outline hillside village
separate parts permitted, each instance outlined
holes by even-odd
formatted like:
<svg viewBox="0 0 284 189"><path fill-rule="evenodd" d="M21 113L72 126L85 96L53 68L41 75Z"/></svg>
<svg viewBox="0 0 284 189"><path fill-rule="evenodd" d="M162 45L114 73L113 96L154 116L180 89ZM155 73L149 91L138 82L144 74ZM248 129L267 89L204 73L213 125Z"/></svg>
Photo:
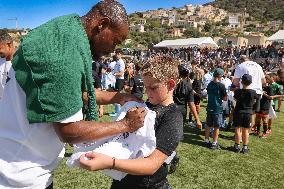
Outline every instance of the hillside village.
<svg viewBox="0 0 284 189"><path fill-rule="evenodd" d="M190 4L180 8L173 7L170 9L166 9L160 8L156 10L149 10L145 12L137 12L129 15L130 21L130 39L126 43L136 46L140 44L147 46L154 44L165 39L185 38L207 36L214 37L215 41L220 45L229 41L234 44L243 46L252 45L265 45L266 38L268 37L280 29L283 29L283 20L276 20L264 22L256 19L247 13L246 9L238 13L229 12L223 9L215 7L211 4L201 5L194 5Z"/></svg>

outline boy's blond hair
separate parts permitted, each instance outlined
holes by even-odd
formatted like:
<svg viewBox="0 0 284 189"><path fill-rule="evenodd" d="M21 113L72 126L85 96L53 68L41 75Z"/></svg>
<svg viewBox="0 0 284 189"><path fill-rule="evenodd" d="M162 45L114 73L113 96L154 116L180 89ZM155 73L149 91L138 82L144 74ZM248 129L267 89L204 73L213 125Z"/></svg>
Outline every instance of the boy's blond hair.
<svg viewBox="0 0 284 189"><path fill-rule="evenodd" d="M174 60L172 57L164 55L155 55L151 57L144 63L144 64L142 68L142 75L145 75L150 76L160 81L161 82L167 82L172 79L175 81L177 81L179 76L178 67L179 63L180 64L178 60Z"/></svg>

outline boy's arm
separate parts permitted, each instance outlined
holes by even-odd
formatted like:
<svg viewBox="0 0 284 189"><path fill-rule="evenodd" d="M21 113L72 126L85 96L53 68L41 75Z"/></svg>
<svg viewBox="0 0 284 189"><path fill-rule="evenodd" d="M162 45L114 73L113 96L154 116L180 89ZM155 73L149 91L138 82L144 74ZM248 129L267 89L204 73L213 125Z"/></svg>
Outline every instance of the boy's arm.
<svg viewBox="0 0 284 189"><path fill-rule="evenodd" d="M269 99L270 100L272 100L272 97L265 92L264 91L263 96Z"/></svg>
<svg viewBox="0 0 284 189"><path fill-rule="evenodd" d="M131 159L124 160L122 159L115 159L115 161L112 157L98 153L89 153L80 157L80 163L82 168L93 171L107 169L113 169L131 174L132 175L153 175L161 166L167 158L168 156L159 150L157 148L151 155L145 158Z"/></svg>
<svg viewBox="0 0 284 189"><path fill-rule="evenodd" d="M269 87L268 86L267 91L264 91L263 96L264 96L270 100L273 100L273 91L271 87Z"/></svg>
<svg viewBox="0 0 284 189"><path fill-rule="evenodd" d="M283 98L284 96L284 95L276 95L272 96L269 96L272 100L275 99L279 98Z"/></svg>
<svg viewBox="0 0 284 189"><path fill-rule="evenodd" d="M176 148L178 144L181 139L183 133L182 122L183 119L181 113L174 109L171 111L167 112L167 115L164 115L156 128L162 129L158 131L160 132L156 132L156 140L157 146L153 153L149 156L145 158L141 158L133 160L115 160L115 164L114 168L121 171L129 173L135 175L151 175L155 173L159 169L166 159ZM84 156L81 156L80 161L82 167L89 170L98 170L112 168L113 162L112 158L101 154L88 154L87 156L91 160L85 160Z"/></svg>

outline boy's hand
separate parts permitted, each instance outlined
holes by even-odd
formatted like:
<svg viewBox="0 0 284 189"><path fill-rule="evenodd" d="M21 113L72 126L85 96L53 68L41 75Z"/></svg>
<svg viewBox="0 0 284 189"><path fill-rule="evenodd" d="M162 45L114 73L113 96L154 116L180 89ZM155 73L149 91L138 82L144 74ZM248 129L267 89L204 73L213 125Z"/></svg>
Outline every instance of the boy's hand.
<svg viewBox="0 0 284 189"><path fill-rule="evenodd" d="M143 127L144 123L144 120L147 113L147 110L145 108L141 107L137 108L133 108L128 111L124 119L123 119L126 123L126 125L129 129L128 133L129 132L133 132L137 130L142 127Z"/></svg>
<svg viewBox="0 0 284 189"><path fill-rule="evenodd" d="M85 169L92 171L102 170L104 169L108 169L112 168L113 161L112 157L103 154L92 152L88 152L90 153L83 154L80 158L80 166Z"/></svg>

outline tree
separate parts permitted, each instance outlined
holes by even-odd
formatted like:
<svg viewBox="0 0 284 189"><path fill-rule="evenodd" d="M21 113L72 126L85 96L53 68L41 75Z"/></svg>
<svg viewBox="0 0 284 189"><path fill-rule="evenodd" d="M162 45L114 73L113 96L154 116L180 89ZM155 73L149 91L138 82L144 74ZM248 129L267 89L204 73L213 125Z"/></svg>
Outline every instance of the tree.
<svg viewBox="0 0 284 189"><path fill-rule="evenodd" d="M214 27L213 23L208 21L207 21L204 26L204 31L207 32L211 32Z"/></svg>
<svg viewBox="0 0 284 189"><path fill-rule="evenodd" d="M192 27L187 28L184 32L185 33L183 33L186 38L191 38L189 37L197 38L201 36L201 33L196 29Z"/></svg>
<svg viewBox="0 0 284 189"><path fill-rule="evenodd" d="M249 25L245 28L246 33L247 32L256 32L257 30L256 29L256 25L252 24L251 24Z"/></svg>
<svg viewBox="0 0 284 189"><path fill-rule="evenodd" d="M148 31L148 30L151 31L155 28L161 28L161 24L159 19L148 19L146 24L145 25L145 30Z"/></svg>
<svg viewBox="0 0 284 189"><path fill-rule="evenodd" d="M223 19L222 18L221 25L224 26L228 26L229 24L229 17L228 16L226 17Z"/></svg>

